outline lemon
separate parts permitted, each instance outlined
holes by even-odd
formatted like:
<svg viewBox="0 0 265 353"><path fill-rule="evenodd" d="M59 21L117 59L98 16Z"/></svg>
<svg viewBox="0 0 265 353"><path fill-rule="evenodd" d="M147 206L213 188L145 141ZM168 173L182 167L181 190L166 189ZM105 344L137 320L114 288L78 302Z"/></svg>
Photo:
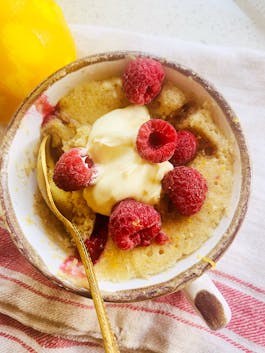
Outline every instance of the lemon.
<svg viewBox="0 0 265 353"><path fill-rule="evenodd" d="M39 83L49 75L58 69L76 58L76 50L74 41L60 8L53 0L6 0L1 4L0 21L0 123L5 124L9 121L12 115L25 96Z"/></svg>

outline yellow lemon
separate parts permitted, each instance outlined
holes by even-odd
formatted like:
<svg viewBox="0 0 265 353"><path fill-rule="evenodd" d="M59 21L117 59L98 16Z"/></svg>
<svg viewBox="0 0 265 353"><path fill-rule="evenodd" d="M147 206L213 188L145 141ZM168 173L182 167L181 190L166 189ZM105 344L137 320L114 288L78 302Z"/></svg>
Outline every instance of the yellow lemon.
<svg viewBox="0 0 265 353"><path fill-rule="evenodd" d="M1 4L0 19L0 123L4 124L7 123L23 98L40 82L46 77L58 69L76 58L76 50L73 38L66 23L62 12L58 5L52 0L6 0Z"/></svg>

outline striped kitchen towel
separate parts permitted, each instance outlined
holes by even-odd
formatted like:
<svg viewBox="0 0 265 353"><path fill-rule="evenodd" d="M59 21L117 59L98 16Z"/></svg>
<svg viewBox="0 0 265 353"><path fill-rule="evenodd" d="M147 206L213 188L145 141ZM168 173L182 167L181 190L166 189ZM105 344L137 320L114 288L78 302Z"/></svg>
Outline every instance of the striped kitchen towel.
<svg viewBox="0 0 265 353"><path fill-rule="evenodd" d="M72 26L80 56L93 53L119 49L140 50L164 56L190 67L215 84L231 104L240 120L247 138L253 163L253 174L252 193L247 216L234 243L217 265L217 270L211 271L210 275L227 300L232 310L232 319L227 327L219 331L210 331L192 309L181 292L144 302L125 304L107 304L107 308L113 328L118 337L122 352L178 353L265 352L265 238L264 234L265 224L264 210L265 200L265 171L264 164L265 140L265 53L243 49L208 47L203 45L183 42L173 39L148 37L142 35L86 26ZM100 332L92 301L68 292L54 285L29 264L17 250L6 231L0 229L0 352L87 353L104 352L100 339Z"/></svg>

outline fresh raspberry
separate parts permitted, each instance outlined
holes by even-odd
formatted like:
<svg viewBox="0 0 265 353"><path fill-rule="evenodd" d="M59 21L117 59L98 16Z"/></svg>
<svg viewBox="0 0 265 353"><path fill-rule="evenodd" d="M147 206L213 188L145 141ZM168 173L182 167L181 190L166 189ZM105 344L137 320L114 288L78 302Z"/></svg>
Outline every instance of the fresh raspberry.
<svg viewBox="0 0 265 353"><path fill-rule="evenodd" d="M151 119L146 122L142 124L138 132L136 143L137 149L139 154L142 158L154 163L160 163L170 159L174 153L177 143L177 133L174 127L169 123L163 120L159 119Z"/></svg>
<svg viewBox="0 0 265 353"><path fill-rule="evenodd" d="M189 131L185 130L182 130L177 132L178 139L175 151L170 161L174 166L184 165L190 161L195 157L197 150L197 140L194 134Z"/></svg>
<svg viewBox="0 0 265 353"><path fill-rule="evenodd" d="M87 154L86 150L81 148L74 148L61 155L61 156L55 166L54 172L53 179L56 185L60 188L66 191L72 191L81 189L89 185L94 183L96 174L96 170L93 162Z"/></svg>
<svg viewBox="0 0 265 353"><path fill-rule="evenodd" d="M88 238L85 242L86 247L90 254L93 264L95 264L99 259L105 247L107 241L108 235L108 227L109 217L104 216L97 214L95 225L92 233L89 239Z"/></svg>
<svg viewBox="0 0 265 353"><path fill-rule="evenodd" d="M198 212L201 208L206 197L206 193L208 189L206 180L204 178L197 170L190 167L182 166L179 166L168 172L164 177L162 181L162 187L164 191L169 197L181 215L189 216Z"/></svg>
<svg viewBox="0 0 265 353"><path fill-rule="evenodd" d="M159 94L165 74L162 65L158 62L152 59L146 58L137 58L137 59L130 61L126 68L122 78L123 82L123 89L127 97L130 102L135 104L144 105L149 103Z"/></svg>
<svg viewBox="0 0 265 353"><path fill-rule="evenodd" d="M146 246L150 245L152 240L159 236L161 225L161 218L159 213L151 206L137 201L133 199L125 199L115 205L110 217L109 226L109 232L117 246L121 249L128 250L138 246Z"/></svg>

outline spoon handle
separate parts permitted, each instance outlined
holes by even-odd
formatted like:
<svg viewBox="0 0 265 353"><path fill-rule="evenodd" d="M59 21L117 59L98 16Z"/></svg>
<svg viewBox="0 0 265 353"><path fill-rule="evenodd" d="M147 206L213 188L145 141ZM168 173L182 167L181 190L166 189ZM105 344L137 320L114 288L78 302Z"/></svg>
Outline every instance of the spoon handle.
<svg viewBox="0 0 265 353"><path fill-rule="evenodd" d="M77 227L66 218L58 209L54 202L49 183L47 162L49 161L49 148L50 138L48 134L43 139L41 143L38 156L37 171L37 178L39 187L44 199L51 210L58 219L63 223L75 242L83 264L84 266L91 294L94 303L103 339L104 346L107 353L119 353L119 349L108 318L98 285L98 283L94 271L94 267L81 235Z"/></svg>
<svg viewBox="0 0 265 353"><path fill-rule="evenodd" d="M72 236L76 243L78 251L85 269L86 274L90 289L91 294L97 314L99 322L104 344L105 351L108 353L120 353L117 343L116 338L113 332L106 312L104 303L99 289L97 280L95 274L93 264L92 262L81 235L77 228L72 224L70 228L69 226L69 230Z"/></svg>

